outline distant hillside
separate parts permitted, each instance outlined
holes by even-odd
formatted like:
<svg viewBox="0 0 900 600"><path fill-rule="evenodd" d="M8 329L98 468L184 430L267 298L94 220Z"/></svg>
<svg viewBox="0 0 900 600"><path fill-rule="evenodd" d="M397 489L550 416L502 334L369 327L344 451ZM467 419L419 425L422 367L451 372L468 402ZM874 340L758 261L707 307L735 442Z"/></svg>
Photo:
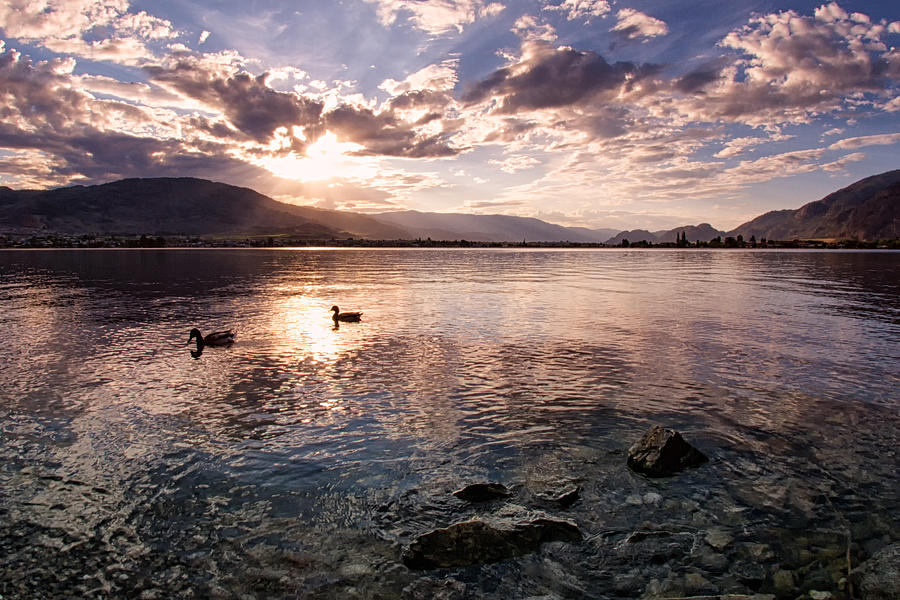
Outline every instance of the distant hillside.
<svg viewBox="0 0 900 600"><path fill-rule="evenodd" d="M50 190L14 190L0 187L0 230L15 233L47 232L81 234L226 235L260 235L284 233L307 239L324 239L350 236L396 238L409 237L406 232L361 215L291 205L279 202L250 189L193 178L150 178L122 180L97 186L75 186Z"/></svg>
<svg viewBox="0 0 900 600"><path fill-rule="evenodd" d="M509 242L524 241L537 242L560 242L601 243L616 231L611 229L596 230L580 227L566 227L553 224L534 218L499 215L482 215L451 213L438 213L411 211L398 211L370 215L381 221L401 227L417 238L430 238L435 240L502 241Z"/></svg>
<svg viewBox="0 0 900 600"><path fill-rule="evenodd" d="M683 226L672 229L653 232L659 243L674 243L677 241L676 237L684 233L686 240L692 242L700 241L707 242L717 237L726 237L726 232L715 229L709 223L705 223L695 226Z"/></svg>
<svg viewBox="0 0 900 600"><path fill-rule="evenodd" d="M732 230L728 235L733 236L742 235L746 240L753 236L759 239L780 240L803 239L832 239L836 238L864 240L895 239L900 237L900 170L894 170L860 180L819 200L807 204L795 210L783 210L768 212Z"/></svg>
<svg viewBox="0 0 900 600"><path fill-rule="evenodd" d="M605 244L617 246L622 244L623 240L627 240L631 243L645 241L649 243L658 243L658 240L655 234L645 230L638 229L636 230L624 231L605 241Z"/></svg>

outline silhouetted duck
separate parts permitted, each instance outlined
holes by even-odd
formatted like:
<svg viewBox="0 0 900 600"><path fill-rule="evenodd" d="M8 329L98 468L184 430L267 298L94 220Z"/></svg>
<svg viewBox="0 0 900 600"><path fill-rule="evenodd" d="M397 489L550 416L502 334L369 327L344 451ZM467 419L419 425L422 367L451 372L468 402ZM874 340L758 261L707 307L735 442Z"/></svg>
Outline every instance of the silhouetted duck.
<svg viewBox="0 0 900 600"><path fill-rule="evenodd" d="M199 329L195 328L191 330L188 345L196 338L197 347L200 349L205 346L224 346L234 343L235 332L231 330L222 331L211 333L206 336L202 335Z"/></svg>
<svg viewBox="0 0 900 600"><path fill-rule="evenodd" d="M338 306L336 305L329 309L334 312L333 319L336 323L340 321L347 322L360 322L361 318L362 312L347 312L341 313Z"/></svg>

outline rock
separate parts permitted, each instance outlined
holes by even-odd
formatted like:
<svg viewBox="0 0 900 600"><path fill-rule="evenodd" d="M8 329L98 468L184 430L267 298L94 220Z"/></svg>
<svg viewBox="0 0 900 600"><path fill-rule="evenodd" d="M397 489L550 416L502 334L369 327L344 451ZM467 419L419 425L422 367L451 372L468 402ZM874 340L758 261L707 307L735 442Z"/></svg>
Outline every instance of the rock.
<svg viewBox="0 0 900 600"><path fill-rule="evenodd" d="M412 600L461 600L466 597L466 586L461 582L452 579L446 580L435 579L426 577L415 581L403 589L404 598L408 598Z"/></svg>
<svg viewBox="0 0 900 600"><path fill-rule="evenodd" d="M780 595L787 595L795 590L795 581L793 572L788 570L778 569L772 576L772 584L776 592Z"/></svg>
<svg viewBox="0 0 900 600"><path fill-rule="evenodd" d="M861 596L863 600L895 600L900 598L900 543L895 543L880 550L861 566L853 572L853 577L858 583Z"/></svg>
<svg viewBox="0 0 900 600"><path fill-rule="evenodd" d="M484 502L500 498L505 498L513 495L506 487L501 484L495 483L477 483L469 485L464 488L453 493L453 495L467 502Z"/></svg>
<svg viewBox="0 0 900 600"><path fill-rule="evenodd" d="M524 511L508 511L509 516L501 516L485 520L475 519L455 524L443 529L438 529L422 535L405 548L402 554L403 563L410 569L450 568L497 562L536 551L542 543L554 541L580 541L582 537L579 528L570 521L554 519L541 513L529 515L529 519L523 521Z"/></svg>
<svg viewBox="0 0 900 600"><path fill-rule="evenodd" d="M639 591L643 589L645 579L639 571L634 571L627 573L618 573L613 576L612 583L613 590L620 594L636 596Z"/></svg>
<svg viewBox="0 0 900 600"><path fill-rule="evenodd" d="M567 508L573 504L579 499L581 491L581 487L577 485L569 485L561 489L537 494L537 497L544 502L555 504L562 508Z"/></svg>
<svg viewBox="0 0 900 600"><path fill-rule="evenodd" d="M685 469L698 466L708 461L707 457L683 439L679 432L656 425L644 434L642 438L629 449L628 465L632 470L653 477L660 477L669 476Z"/></svg>
<svg viewBox="0 0 900 600"><path fill-rule="evenodd" d="M766 577L765 569L760 565L754 562L738 561L731 566L731 571L739 581L753 590L757 590L762 584Z"/></svg>
<svg viewBox="0 0 900 600"><path fill-rule="evenodd" d="M709 595L718 594L719 590L717 586L713 584L699 573L687 573L684 577L684 586L687 593L694 595L705 594Z"/></svg>
<svg viewBox="0 0 900 600"><path fill-rule="evenodd" d="M717 550L721 550L728 546L733 541L733 537L724 530L716 528L715 529L711 529L707 532L705 537L706 541L709 545Z"/></svg>
<svg viewBox="0 0 900 600"><path fill-rule="evenodd" d="M643 503L655 506L660 504L663 499L661 495L657 493L653 492L647 492L643 497Z"/></svg>
<svg viewBox="0 0 900 600"><path fill-rule="evenodd" d="M636 563L648 562L653 563L662 563L672 560L681 560L690 554L694 539L692 533L686 532L673 532L658 530L641 530L630 533L616 548L617 552Z"/></svg>
<svg viewBox="0 0 900 600"><path fill-rule="evenodd" d="M706 571L712 573L724 573L728 568L730 563L728 559L724 554L707 551L701 551L696 558L697 565Z"/></svg>

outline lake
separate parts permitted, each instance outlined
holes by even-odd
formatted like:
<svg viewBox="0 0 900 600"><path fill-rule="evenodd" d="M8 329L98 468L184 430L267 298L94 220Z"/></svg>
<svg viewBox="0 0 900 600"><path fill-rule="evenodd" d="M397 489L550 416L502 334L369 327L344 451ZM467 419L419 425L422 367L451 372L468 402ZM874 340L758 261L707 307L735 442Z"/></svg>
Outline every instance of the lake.
<svg viewBox="0 0 900 600"><path fill-rule="evenodd" d="M810 590L841 591L846 570L900 537L900 393L900 252L845 251L433 249L165 250L0 250L0 594L4 598L59 597L172 598L624 598L766 593L792 598ZM429 571L409 570L400 552L420 534L464 520L501 513L513 505L570 521L580 527L582 542L546 542L537 552L495 563ZM711 461L669 478L649 479L626 468L627 449L654 423L678 430ZM451 495L466 484L500 482L514 493L509 499L473 506ZM192 355L187 333L195 326L205 332L234 327L238 342ZM364 311L363 321L334 327L329 308ZM547 504L546 495L575 487L580 498L567 508Z"/></svg>

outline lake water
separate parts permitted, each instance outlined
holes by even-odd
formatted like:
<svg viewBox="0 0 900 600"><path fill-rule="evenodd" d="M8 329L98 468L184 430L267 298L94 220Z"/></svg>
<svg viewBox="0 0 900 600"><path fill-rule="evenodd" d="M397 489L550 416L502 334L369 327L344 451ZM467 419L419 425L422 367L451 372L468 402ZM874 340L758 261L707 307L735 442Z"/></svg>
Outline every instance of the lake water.
<svg viewBox="0 0 900 600"><path fill-rule="evenodd" d="M0 251L0 593L3 598L62 597L170 598L630 598L765 592L793 598L809 590L840 591L846 570L900 537L900 393L900 252L554 250L230 250ZM400 560L401 549L422 532L496 512L512 504L573 521L585 535L581 543L545 543L538 552L493 564L434 571L409 571ZM672 478L648 479L626 469L627 448L653 423L675 428L712 460ZM450 495L456 489L480 480L502 482L515 493L507 500L474 507ZM192 356L187 333L195 326L206 332L233 326L238 342ZM580 485L580 499L569 508L547 506L540 494ZM332 327L331 304L364 312L363 322Z"/></svg>

